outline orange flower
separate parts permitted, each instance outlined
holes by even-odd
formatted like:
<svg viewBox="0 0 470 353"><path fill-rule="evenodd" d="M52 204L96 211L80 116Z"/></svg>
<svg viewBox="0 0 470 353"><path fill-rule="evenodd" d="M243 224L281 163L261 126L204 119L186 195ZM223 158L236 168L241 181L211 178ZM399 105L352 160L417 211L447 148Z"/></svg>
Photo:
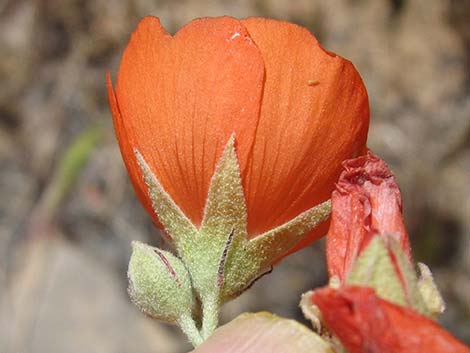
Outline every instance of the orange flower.
<svg viewBox="0 0 470 353"><path fill-rule="evenodd" d="M380 298L370 288L358 287L344 287L338 290L330 288L326 288L315 291L311 299L319 308L327 326L340 340L349 353L420 353L424 352L443 353L470 353L469 349L441 327L434 321L422 315L411 309L396 305Z"/></svg>
<svg viewBox="0 0 470 353"><path fill-rule="evenodd" d="M400 191L393 174L384 161L369 151L367 155L343 162L344 170L339 179L335 190L332 194L332 209L330 226L327 238L327 258L329 277L338 276L342 283L346 278L357 258L370 242L373 237L377 235L382 236L385 240L389 237L393 237L400 245L402 249L412 264L411 250L408 236L402 216L402 203ZM398 265L396 269L400 273Z"/></svg>
<svg viewBox="0 0 470 353"><path fill-rule="evenodd" d="M252 237L292 219L300 213L328 199L341 169L342 160L364 153L369 119L368 96L359 75L350 62L324 50L307 30L293 24L259 18L237 20L229 17L197 19L185 26L173 36L169 35L156 17L146 17L138 25L123 55L114 91L108 74L108 93L116 131L124 161L139 198L156 221L142 176L133 152L134 147L139 150L166 191L194 224L200 225L211 177L229 137L234 133L248 212L248 234ZM305 240L305 244L324 234L316 230Z"/></svg>

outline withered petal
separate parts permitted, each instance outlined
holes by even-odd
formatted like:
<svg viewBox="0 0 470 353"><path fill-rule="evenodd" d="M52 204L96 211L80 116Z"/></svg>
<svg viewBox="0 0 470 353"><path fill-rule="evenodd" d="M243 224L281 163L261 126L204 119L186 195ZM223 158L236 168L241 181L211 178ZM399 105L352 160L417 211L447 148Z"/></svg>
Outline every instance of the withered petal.
<svg viewBox="0 0 470 353"><path fill-rule="evenodd" d="M338 337L349 353L420 353L424 352L443 353L469 353L469 349L462 343L432 320L411 309L400 306L379 298L371 288L357 287L350 286L339 289L325 288L313 292L312 301L317 305L328 328Z"/></svg>
<svg viewBox="0 0 470 353"><path fill-rule="evenodd" d="M344 169L332 194L332 210L330 226L327 238L327 257L328 269L330 276L337 276L343 281L359 254L367 245L374 235L393 236L399 243L411 262L412 258L409 238L404 223L402 213L401 194L397 183L390 169L384 161L369 151L366 155L343 162Z"/></svg>

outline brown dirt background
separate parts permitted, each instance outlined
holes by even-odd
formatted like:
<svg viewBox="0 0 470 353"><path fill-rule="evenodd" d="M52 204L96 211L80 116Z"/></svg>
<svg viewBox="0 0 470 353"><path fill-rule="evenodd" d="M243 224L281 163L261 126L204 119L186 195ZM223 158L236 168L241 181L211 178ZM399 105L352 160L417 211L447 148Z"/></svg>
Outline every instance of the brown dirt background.
<svg viewBox="0 0 470 353"><path fill-rule="evenodd" d="M406 221L414 247L415 258L431 266L448 306L440 322L462 340L470 341L470 0L242 0L238 1L184 0L173 1L129 0L0 0L0 352L10 353L75 352L145 352L168 353L188 351L189 347L175 328L146 319L130 303L126 294L126 269L132 238L161 245L161 238L136 200L130 186L114 136L106 98L104 77L106 69L116 73L120 57L131 32L141 17L150 14L159 16L168 30L173 32L195 17L224 15L243 17L254 15L288 20L308 27L326 48L351 60L362 75L369 91L372 116L369 146L392 166L403 191ZM297 305L301 292L326 283L323 243L319 242L289 258L242 296L224 309L223 320L228 321L242 311L269 310L284 316L301 319ZM60 162L66 150L83 131L96 129L97 124L101 133L87 160L73 173L69 164L62 168ZM59 180L60 169L66 175L67 187Z"/></svg>

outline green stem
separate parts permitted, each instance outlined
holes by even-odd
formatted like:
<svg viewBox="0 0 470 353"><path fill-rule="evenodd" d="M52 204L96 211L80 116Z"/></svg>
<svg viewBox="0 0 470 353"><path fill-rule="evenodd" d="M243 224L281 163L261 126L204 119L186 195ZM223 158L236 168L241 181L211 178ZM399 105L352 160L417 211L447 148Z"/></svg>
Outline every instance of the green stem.
<svg viewBox="0 0 470 353"><path fill-rule="evenodd" d="M190 315L184 314L186 315L181 316L178 321L177 323L181 329L185 334L188 338L194 347L196 347L202 343L204 341L193 319Z"/></svg>
<svg viewBox="0 0 470 353"><path fill-rule="evenodd" d="M201 333L203 340L205 340L214 332L218 325L219 314L220 310L220 302L218 296L218 291L215 293L211 293L210 295L200 298L202 299L202 303L203 317Z"/></svg>

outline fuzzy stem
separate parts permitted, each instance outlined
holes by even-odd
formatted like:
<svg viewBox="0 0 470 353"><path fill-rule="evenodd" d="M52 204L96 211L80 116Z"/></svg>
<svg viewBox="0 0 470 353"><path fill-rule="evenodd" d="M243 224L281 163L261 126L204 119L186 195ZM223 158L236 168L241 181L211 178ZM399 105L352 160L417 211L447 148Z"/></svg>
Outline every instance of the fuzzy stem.
<svg viewBox="0 0 470 353"><path fill-rule="evenodd" d="M194 347L196 347L202 343L204 341L193 319L190 315L184 315L179 318L179 319L177 323L181 329L185 334L188 338Z"/></svg>
<svg viewBox="0 0 470 353"><path fill-rule="evenodd" d="M218 290L216 293L212 293L202 298L203 319L202 323L202 327L201 334L204 341L214 332L218 325L219 314L220 310L220 302L218 296Z"/></svg>

